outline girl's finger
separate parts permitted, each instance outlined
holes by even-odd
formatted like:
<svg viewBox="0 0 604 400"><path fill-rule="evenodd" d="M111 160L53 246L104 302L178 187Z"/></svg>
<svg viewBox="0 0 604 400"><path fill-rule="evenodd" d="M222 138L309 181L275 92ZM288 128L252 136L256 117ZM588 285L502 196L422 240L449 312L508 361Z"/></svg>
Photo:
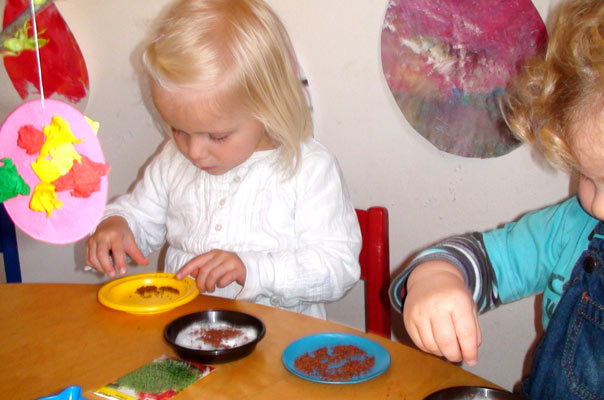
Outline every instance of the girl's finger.
<svg viewBox="0 0 604 400"><path fill-rule="evenodd" d="M128 241L128 243L125 247L126 253L130 256L133 261L140 265L148 265L148 260L141 251L137 245L133 238L130 238L132 239Z"/></svg>
<svg viewBox="0 0 604 400"><path fill-rule="evenodd" d="M115 271L110 254L109 248L105 246L97 245L96 254L102 270L112 278L116 275Z"/></svg>
<svg viewBox="0 0 604 400"><path fill-rule="evenodd" d="M111 257L112 255L114 265L119 274L125 275L127 271L127 264L126 257L125 253L121 247L115 246L111 252Z"/></svg>
<svg viewBox="0 0 604 400"><path fill-rule="evenodd" d="M203 266L208 258L208 253L206 253L195 257L185 264L175 275L176 279L182 279L189 275L193 275L193 271L197 271ZM197 272L194 274L197 275Z"/></svg>
<svg viewBox="0 0 604 400"><path fill-rule="evenodd" d="M223 274L218 280L216 284L218 287L223 288L227 286L231 283L236 280L236 275L234 271L233 270L229 270L229 271Z"/></svg>
<svg viewBox="0 0 604 400"><path fill-rule="evenodd" d="M100 272L104 272L97 257L96 242L92 241L88 241L87 246L86 244L87 260L87 264Z"/></svg>
<svg viewBox="0 0 604 400"><path fill-rule="evenodd" d="M206 291L210 293L214 292L215 288L216 282L221 275L220 271L222 264L222 258L218 256L214 255L200 268L197 279L203 281Z"/></svg>

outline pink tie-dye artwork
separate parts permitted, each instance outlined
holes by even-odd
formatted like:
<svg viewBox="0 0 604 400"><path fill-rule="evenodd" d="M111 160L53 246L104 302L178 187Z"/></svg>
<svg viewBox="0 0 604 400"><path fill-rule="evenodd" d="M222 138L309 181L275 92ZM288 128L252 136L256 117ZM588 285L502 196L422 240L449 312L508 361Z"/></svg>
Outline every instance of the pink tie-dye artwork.
<svg viewBox="0 0 604 400"><path fill-rule="evenodd" d="M413 128L439 149L459 156L483 158L496 157L507 153L518 146L506 125L499 109L499 99L526 59L544 50L547 39L546 28L531 0L391 0L386 13L381 39L382 67L389 87L400 109Z"/></svg>

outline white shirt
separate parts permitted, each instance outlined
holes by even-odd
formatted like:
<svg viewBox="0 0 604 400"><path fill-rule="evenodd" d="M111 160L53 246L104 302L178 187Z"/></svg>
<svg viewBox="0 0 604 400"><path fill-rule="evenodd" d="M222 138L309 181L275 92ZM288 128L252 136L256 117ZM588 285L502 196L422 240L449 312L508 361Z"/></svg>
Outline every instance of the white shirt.
<svg viewBox="0 0 604 400"><path fill-rule="evenodd" d="M158 156L154 158L132 192L122 196L106 207L105 216L120 215L126 219L142 252L147 254L160 248L166 239L169 245L165 265L166 272L176 272L193 257L215 249L235 252L248 270L244 287L234 282L224 288L217 288L213 295L275 306L325 319L324 302L334 301L342 297L360 277L358 259L361 246L361 236L357 218L337 161L319 142L313 139L302 145L299 167L294 176L286 180L275 162L278 150L257 151L243 163L222 175L211 175L193 165L177 148L173 140L168 141Z"/></svg>

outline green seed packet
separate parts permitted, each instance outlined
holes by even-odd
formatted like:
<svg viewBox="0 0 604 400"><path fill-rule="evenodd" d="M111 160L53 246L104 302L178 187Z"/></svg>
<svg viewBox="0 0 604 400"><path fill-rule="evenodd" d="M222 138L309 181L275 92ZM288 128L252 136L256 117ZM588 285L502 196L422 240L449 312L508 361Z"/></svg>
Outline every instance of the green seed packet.
<svg viewBox="0 0 604 400"><path fill-rule="evenodd" d="M106 385L95 391L95 395L113 400L133 400L142 399L165 400L173 398L178 393L213 371L214 367L207 365L190 362L164 355L141 367L119 378L114 382Z"/></svg>

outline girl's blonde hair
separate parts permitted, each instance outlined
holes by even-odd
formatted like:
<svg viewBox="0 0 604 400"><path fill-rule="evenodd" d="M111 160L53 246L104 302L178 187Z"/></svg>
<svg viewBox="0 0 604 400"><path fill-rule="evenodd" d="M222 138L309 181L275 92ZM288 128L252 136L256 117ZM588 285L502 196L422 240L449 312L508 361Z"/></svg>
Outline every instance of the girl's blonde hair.
<svg viewBox="0 0 604 400"><path fill-rule="evenodd" d="M192 89L212 95L207 99L218 112L223 111L235 101L264 125L268 136L279 145L279 162L289 174L294 172L299 162L301 142L307 141L312 135L312 125L311 112L305 96L303 87L297 73L298 65L287 32L276 14L261 0L179 0L169 10L159 29L157 38L148 46L143 55L143 63L153 80L168 90L183 88Z"/></svg>
<svg viewBox="0 0 604 400"><path fill-rule="evenodd" d="M542 151L546 158L553 166L569 171L578 168L577 156L573 150L574 139L570 136L577 131L576 123L596 111L600 112L604 103L604 0L568 0L558 8L557 18L545 53L531 60L524 66L515 83L503 100L502 110L509 127L518 139L534 145Z"/></svg>

